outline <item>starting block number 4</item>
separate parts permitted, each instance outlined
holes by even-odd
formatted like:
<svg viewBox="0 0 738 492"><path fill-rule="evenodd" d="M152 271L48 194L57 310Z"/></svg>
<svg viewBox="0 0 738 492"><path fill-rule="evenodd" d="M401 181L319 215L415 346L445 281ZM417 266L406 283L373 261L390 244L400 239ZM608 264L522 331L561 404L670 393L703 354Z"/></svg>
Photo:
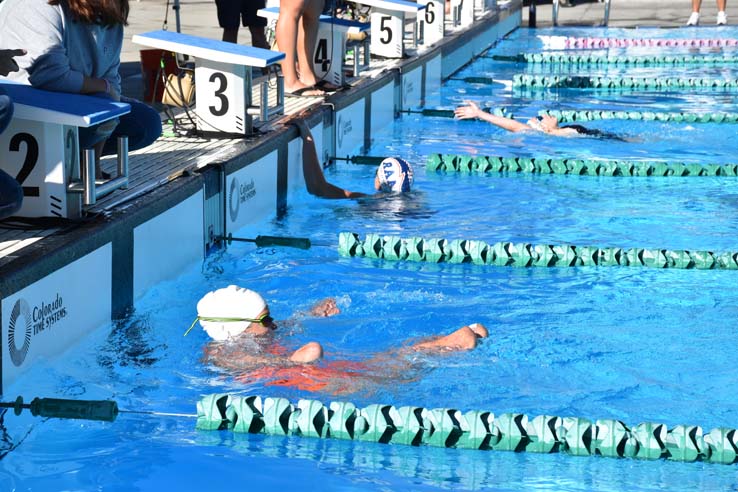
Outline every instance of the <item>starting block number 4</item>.
<svg viewBox="0 0 738 492"><path fill-rule="evenodd" d="M22 185L24 198L22 208L16 215L27 217L54 216L67 218L78 213L79 203L73 210L69 210L66 184L71 170L79 168L78 136L77 127L13 118L6 130L0 136L0 152L3 156L3 169L16 179Z"/></svg>

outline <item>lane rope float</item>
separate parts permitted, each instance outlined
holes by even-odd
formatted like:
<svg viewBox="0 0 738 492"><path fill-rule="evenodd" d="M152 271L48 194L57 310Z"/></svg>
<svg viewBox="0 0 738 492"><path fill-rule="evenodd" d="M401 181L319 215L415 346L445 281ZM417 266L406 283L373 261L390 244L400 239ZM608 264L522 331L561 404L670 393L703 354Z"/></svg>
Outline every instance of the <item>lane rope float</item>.
<svg viewBox="0 0 738 492"><path fill-rule="evenodd" d="M636 111L594 110L542 110L537 114L542 115L550 115L556 117L559 122L568 122L606 120L618 120L651 121L685 123L734 123L738 122L738 113L701 113Z"/></svg>
<svg viewBox="0 0 738 492"><path fill-rule="evenodd" d="M642 47L733 47L738 46L738 39L732 38L698 39L674 39L652 38L620 38L586 37L548 36L538 36L546 48L551 49L566 49L570 48L583 49Z"/></svg>
<svg viewBox="0 0 738 492"><path fill-rule="evenodd" d="M738 87L738 79L702 78L688 78L672 77L666 78L644 77L610 77L588 76L558 76L515 74L513 78L513 87L533 89L540 88L574 88L607 89L682 89L690 88L711 89L721 89L728 90ZM466 77L465 81L472 83L488 83L489 78L483 77Z"/></svg>
<svg viewBox="0 0 738 492"><path fill-rule="evenodd" d="M488 266L531 267L588 267L601 266L642 267L666 269L711 269L738 270L738 252L715 253L708 251L694 251L651 248L632 248L539 244L504 242L489 244L480 240L448 240L439 238L401 237L368 233L363 240L357 233L340 232L338 250L340 255L348 257L363 257L383 260L458 264L469 263Z"/></svg>
<svg viewBox="0 0 738 492"><path fill-rule="evenodd" d="M600 159L564 159L552 157L525 157L479 156L440 154L432 154L427 157L426 166L427 171L436 171L467 173L498 173L509 172L593 176L625 177L738 177L738 163L708 164L656 161L635 161Z"/></svg>
<svg viewBox="0 0 738 492"><path fill-rule="evenodd" d="M575 456L599 456L649 460L664 459L687 462L700 461L721 464L732 464L738 461L738 430L718 426L705 434L700 426L678 425L670 429L665 424L646 422L631 427L616 419L599 419L593 422L583 418L540 415L530 419L526 414L512 413L495 414L489 411L461 411L451 408L428 409L416 406L397 407L384 404L372 404L360 409L350 402L332 402L327 406L316 400L300 400L295 404L284 398L211 394L203 397L197 404L197 429L205 431L226 430L236 433L261 433L269 435L340 439L381 443L468 449L544 453L559 452Z"/></svg>
<svg viewBox="0 0 738 492"><path fill-rule="evenodd" d="M578 55L554 53L522 53L514 55L497 55L487 56L483 58L509 62L533 64L597 65L616 65L639 66L664 65L671 66L695 66L726 65L738 63L738 56L730 55L707 55L703 56L685 55L663 55L641 56L611 55L602 55L590 54Z"/></svg>

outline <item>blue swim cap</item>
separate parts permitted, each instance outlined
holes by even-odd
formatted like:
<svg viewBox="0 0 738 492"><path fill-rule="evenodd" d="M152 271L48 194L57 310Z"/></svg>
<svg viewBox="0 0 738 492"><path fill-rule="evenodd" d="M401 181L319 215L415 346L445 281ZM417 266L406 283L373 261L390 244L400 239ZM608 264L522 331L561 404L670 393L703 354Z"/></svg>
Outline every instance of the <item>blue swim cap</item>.
<svg viewBox="0 0 738 492"><path fill-rule="evenodd" d="M411 165L403 159L395 157L391 157L383 160L379 165L377 171L377 177L380 184L380 190L386 192L405 192L410 191L413 181L413 171Z"/></svg>

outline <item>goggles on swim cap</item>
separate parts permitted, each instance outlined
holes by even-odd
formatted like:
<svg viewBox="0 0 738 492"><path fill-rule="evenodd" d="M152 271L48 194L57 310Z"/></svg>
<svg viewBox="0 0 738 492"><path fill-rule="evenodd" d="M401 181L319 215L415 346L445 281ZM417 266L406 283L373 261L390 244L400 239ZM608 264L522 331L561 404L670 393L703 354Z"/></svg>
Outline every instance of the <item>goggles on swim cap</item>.
<svg viewBox="0 0 738 492"><path fill-rule="evenodd" d="M247 318L225 318L215 317L197 316L190 326L186 331L183 336L187 336L188 334L193 328L198 321L228 322L243 322L256 323L260 324L264 327L269 327L274 329L274 319L269 314L265 314L257 319Z"/></svg>
<svg viewBox="0 0 738 492"><path fill-rule="evenodd" d="M393 157L382 160L377 169L376 175L379 186L379 190L386 192L405 192L410 191L413 181L413 171L411 165L405 160L400 158Z"/></svg>

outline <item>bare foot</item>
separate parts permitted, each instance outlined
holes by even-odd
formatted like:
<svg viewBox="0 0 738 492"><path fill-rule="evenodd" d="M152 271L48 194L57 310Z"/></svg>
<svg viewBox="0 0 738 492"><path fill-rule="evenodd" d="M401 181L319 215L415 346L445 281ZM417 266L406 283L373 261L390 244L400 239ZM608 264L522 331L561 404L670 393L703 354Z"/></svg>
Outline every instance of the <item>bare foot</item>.
<svg viewBox="0 0 738 492"><path fill-rule="evenodd" d="M309 313L311 316L320 317L329 317L340 313L340 310L337 305L335 299L331 298L327 298L319 303L312 307Z"/></svg>
<svg viewBox="0 0 738 492"><path fill-rule="evenodd" d="M289 358L290 361L303 364L306 363L310 363L322 358L323 354L322 346L316 342L310 342L305 345L294 352Z"/></svg>

